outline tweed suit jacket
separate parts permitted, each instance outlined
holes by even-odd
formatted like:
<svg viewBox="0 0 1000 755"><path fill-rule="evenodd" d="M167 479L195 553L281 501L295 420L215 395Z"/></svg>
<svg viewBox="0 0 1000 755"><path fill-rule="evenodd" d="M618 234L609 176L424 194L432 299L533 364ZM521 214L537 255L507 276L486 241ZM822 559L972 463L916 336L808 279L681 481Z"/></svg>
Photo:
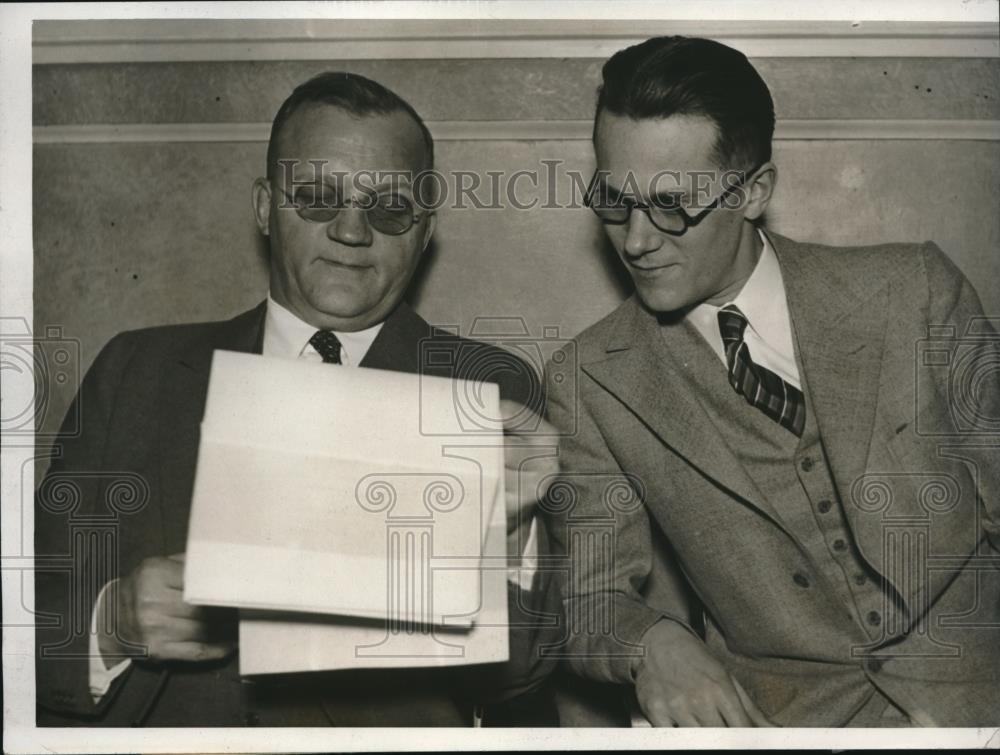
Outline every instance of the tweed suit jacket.
<svg viewBox="0 0 1000 755"><path fill-rule="evenodd" d="M806 590L791 577L811 566L805 549L767 501L685 382L719 375L685 375L696 363L726 375L720 359L694 359L691 338L680 338L683 318L652 315L634 296L567 346L559 364L576 364L576 380L549 381L548 414L561 433L562 488L546 506L555 551L568 561L563 597L570 626L559 649L575 672L598 680L630 683L643 632L660 619L676 620L697 631L769 718L782 725L843 725L877 688L913 717L946 726L1000 723L1000 376L996 333L989 327L973 287L937 247L930 244L843 248L803 244L769 233L782 272L800 369L804 376L836 490L862 559L885 580L887 599L900 603L904 620L875 643L852 618L842 599L819 578ZM587 550L587 527L611 533L604 551Z"/></svg>
<svg viewBox="0 0 1000 755"><path fill-rule="evenodd" d="M96 704L89 693L87 648L92 596L81 602L75 595L93 595L79 587L129 573L145 558L184 552L202 415L214 349L261 353L266 305L261 304L229 321L161 327L119 334L102 350L85 378L69 416L80 416L81 433L59 438L61 452L36 494L37 609L36 666L38 725L147 725L156 726L331 725L467 725L473 704L493 704L505 723L550 724L554 705L536 704L529 711L515 702L542 687L554 661L539 658L535 648L545 631L536 616L559 611L559 600L541 574L530 592L510 587L511 633L509 662L440 670L374 670L268 676L255 684L240 678L235 657L209 664L152 664L135 661ZM486 362L509 367L495 373L502 397L541 409L541 384L529 366L504 350L434 330L404 303L388 318L360 366L463 378ZM115 522L110 553L97 565L93 550L71 557L71 568L46 568L73 553L72 528L82 521L90 528L109 517ZM116 483L130 480L144 484L149 501L132 511L114 504ZM79 493L72 507L59 505L68 481ZM235 635L236 613L230 610L218 623ZM432 342L436 355L432 365L420 358L421 348Z"/></svg>

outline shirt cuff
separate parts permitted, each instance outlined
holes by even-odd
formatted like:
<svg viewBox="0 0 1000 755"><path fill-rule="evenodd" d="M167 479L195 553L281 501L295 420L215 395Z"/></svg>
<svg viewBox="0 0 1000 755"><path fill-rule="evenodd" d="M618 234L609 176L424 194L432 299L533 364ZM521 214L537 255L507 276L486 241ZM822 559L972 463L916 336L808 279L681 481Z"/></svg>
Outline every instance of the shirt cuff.
<svg viewBox="0 0 1000 755"><path fill-rule="evenodd" d="M107 669L100 651L98 637L98 618L101 614L105 594L109 586L118 580L113 580L105 585L100 592L95 602L90 625L89 658L89 687L94 703L98 703L107 692L113 681L121 675L129 666L131 661L127 658Z"/></svg>
<svg viewBox="0 0 1000 755"><path fill-rule="evenodd" d="M525 591L531 591L538 563L537 518L532 518L521 556L517 565L513 565L508 568L508 581Z"/></svg>

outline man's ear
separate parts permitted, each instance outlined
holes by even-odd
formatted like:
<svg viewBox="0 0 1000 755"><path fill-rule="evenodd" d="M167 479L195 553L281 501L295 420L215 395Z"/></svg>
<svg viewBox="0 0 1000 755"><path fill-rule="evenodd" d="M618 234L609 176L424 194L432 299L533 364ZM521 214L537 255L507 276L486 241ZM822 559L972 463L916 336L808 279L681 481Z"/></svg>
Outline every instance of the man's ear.
<svg viewBox="0 0 1000 755"><path fill-rule="evenodd" d="M421 252L422 254L424 252L429 244L436 226L436 212L429 212L423 233Z"/></svg>
<svg viewBox="0 0 1000 755"><path fill-rule="evenodd" d="M252 201L254 214L257 225L261 233L265 236L269 236L269 227L271 204L271 188L267 179L263 177L259 177L254 182L252 192Z"/></svg>
<svg viewBox="0 0 1000 755"><path fill-rule="evenodd" d="M773 195L777 181L777 167L770 161L763 164L758 170L756 176L749 188L749 195L744 210L744 217L749 220L756 220L763 215Z"/></svg>

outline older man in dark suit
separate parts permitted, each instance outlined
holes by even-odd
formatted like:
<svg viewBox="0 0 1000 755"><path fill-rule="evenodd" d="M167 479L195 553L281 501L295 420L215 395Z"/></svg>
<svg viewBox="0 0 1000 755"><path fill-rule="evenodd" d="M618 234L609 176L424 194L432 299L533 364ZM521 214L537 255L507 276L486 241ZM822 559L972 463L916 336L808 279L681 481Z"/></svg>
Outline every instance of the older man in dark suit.
<svg viewBox="0 0 1000 755"><path fill-rule="evenodd" d="M483 716L487 725L541 725L555 723L554 707L542 689L551 664L536 653L542 629L536 618L557 609L543 574L522 588L510 583L511 661L457 669L357 671L240 679L235 658L236 612L187 605L182 601L183 562L199 434L213 350L222 349L344 365L473 379L484 363L492 363L507 415L524 419L522 408L541 409L540 384L529 366L505 351L435 331L401 300L434 230L435 214L421 206L414 176L433 166L433 141L414 108L381 85L354 74L323 74L296 88L275 117L268 150L267 175L253 185L253 203L258 225L270 244L270 292L266 301L229 321L155 328L123 333L106 345L87 374L70 415L80 415L80 435L60 438L61 454L37 493L38 723L44 725L240 726L245 725L466 725ZM525 465L533 438L514 432L521 447L507 446L507 466L528 476L509 488L508 511L511 521L526 522L516 490L534 490L545 465ZM74 525L86 520L91 529L112 517L123 482L144 504L119 517L108 543L74 540ZM45 558L66 553L69 548L78 560L70 572L45 569ZM432 364L420 359L427 347L437 352ZM74 507L63 506L67 489L75 492Z"/></svg>
<svg viewBox="0 0 1000 755"><path fill-rule="evenodd" d="M565 599L570 631L562 651L578 674L634 686L642 711L655 725L980 726L1000 724L1000 379L998 343L971 284L933 243L840 249L799 243L764 230L760 223L778 178L770 155L775 113L767 86L741 53L707 39L657 38L619 52L604 65L594 136L598 171L587 197L635 285L635 296L577 338L578 380L551 384L550 418L563 432L561 482L549 492L553 537L570 560Z"/></svg>

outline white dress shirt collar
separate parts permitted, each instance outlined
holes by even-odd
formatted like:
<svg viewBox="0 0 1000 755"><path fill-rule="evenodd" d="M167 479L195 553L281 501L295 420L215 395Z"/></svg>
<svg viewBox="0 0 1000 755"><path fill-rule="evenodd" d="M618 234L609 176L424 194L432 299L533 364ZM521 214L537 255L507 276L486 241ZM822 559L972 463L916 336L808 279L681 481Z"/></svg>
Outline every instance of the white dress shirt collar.
<svg viewBox="0 0 1000 755"><path fill-rule="evenodd" d="M726 360L717 318L718 311L727 304L733 304L744 314L748 322L745 338L752 357L757 363L767 367L797 387L799 383L799 374L795 359L793 332L781 270L777 257L766 235L758 230L762 243L762 251L753 272L735 298L720 307L706 303L695 306L686 317L705 339L725 364Z"/></svg>
<svg viewBox="0 0 1000 755"><path fill-rule="evenodd" d="M269 294L267 300L262 352L264 356L294 359L303 357L321 361L321 357L309 343L317 328L303 321L289 310L276 302ZM383 322L364 330L351 332L333 331L341 343L341 357L343 364L357 367L367 353L382 327Z"/></svg>
<svg viewBox="0 0 1000 755"><path fill-rule="evenodd" d="M761 232L763 246L760 258L752 274L732 303L741 310L758 336L778 350L793 355L793 344L791 327L781 270L776 256L766 236Z"/></svg>

